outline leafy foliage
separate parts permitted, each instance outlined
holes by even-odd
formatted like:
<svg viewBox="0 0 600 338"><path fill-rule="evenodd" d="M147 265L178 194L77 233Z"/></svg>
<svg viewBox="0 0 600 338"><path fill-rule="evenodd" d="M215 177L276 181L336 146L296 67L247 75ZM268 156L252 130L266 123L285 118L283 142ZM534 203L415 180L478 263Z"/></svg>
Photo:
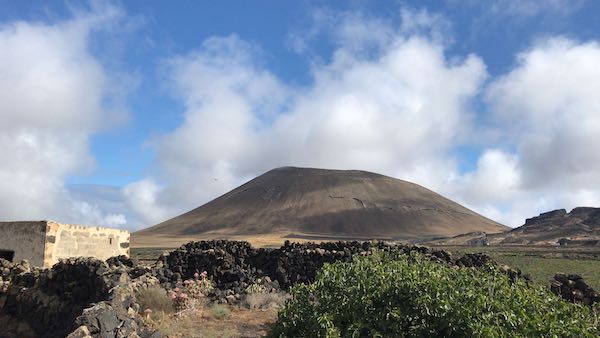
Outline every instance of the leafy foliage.
<svg viewBox="0 0 600 338"><path fill-rule="evenodd" d="M291 290L292 298L280 312L278 320L270 333L271 337L495 337L597 337L599 332L598 317L588 308L560 300L543 287L532 287L521 281L511 282L496 266L490 265L479 269L467 268L457 268L433 262L418 256L375 255L370 257L361 257L350 263L337 263L324 266L312 285L297 285Z"/></svg>

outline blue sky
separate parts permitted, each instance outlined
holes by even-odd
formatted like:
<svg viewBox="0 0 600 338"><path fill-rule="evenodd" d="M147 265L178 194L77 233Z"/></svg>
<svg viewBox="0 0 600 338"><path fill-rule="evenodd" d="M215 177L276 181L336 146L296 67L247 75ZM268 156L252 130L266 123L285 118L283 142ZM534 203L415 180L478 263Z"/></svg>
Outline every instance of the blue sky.
<svg viewBox="0 0 600 338"><path fill-rule="evenodd" d="M371 170L422 184L498 221L517 227L525 218L550 209L600 204L600 156L591 145L600 142L600 76L600 3L593 1L538 0L440 1L171 1L167 2L127 1L0 1L0 92L0 102L5 107L0 114L0 153L6 160L0 167L0 219L54 218L60 221L117 226L132 229L149 226L197 206L274 167L284 165Z"/></svg>

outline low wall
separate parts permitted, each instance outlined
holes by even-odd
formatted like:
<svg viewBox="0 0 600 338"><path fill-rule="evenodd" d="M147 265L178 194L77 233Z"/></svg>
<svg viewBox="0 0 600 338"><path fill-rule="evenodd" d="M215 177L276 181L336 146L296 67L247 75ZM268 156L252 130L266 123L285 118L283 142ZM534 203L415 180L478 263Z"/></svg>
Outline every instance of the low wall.
<svg viewBox="0 0 600 338"><path fill-rule="evenodd" d="M110 257L122 255L129 255L129 244L130 236L129 232L125 230L97 227L91 227L58 223L48 221L47 226L44 262L44 267L50 267L62 258L79 257L93 257L104 260Z"/></svg>
<svg viewBox="0 0 600 338"><path fill-rule="evenodd" d="M5 250L14 251L13 262L19 262L24 259L28 260L33 266L42 266L44 263L44 251L46 236L46 226L47 222L43 221L23 221L21 222L0 222L0 250Z"/></svg>

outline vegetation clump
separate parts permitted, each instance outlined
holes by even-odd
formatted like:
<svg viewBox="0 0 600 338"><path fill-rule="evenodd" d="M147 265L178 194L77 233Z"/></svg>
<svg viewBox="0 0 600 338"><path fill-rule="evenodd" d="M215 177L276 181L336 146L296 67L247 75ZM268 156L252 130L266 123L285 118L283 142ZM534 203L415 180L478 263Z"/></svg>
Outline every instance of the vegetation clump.
<svg viewBox="0 0 600 338"><path fill-rule="evenodd" d="M230 311L228 307L224 305L220 304L213 304L210 309L212 316L216 319L221 319L229 317L230 313Z"/></svg>
<svg viewBox="0 0 600 338"><path fill-rule="evenodd" d="M270 337L471 337L597 337L599 332L598 316L587 307L563 301L543 287L530 286L520 279L512 281L495 265L489 264L477 269L464 267L458 268L433 262L416 255L382 255L358 258L348 263L326 264L318 274L313 284L297 284L291 289L292 298L280 312L278 320L270 332Z"/></svg>
<svg viewBox="0 0 600 338"><path fill-rule="evenodd" d="M147 288L139 289L136 293L137 300L140 305L140 309L147 313L146 310L150 310L154 313L161 312L167 314L172 313L174 309L173 306L173 302L169 296L166 290L158 286L154 286Z"/></svg>

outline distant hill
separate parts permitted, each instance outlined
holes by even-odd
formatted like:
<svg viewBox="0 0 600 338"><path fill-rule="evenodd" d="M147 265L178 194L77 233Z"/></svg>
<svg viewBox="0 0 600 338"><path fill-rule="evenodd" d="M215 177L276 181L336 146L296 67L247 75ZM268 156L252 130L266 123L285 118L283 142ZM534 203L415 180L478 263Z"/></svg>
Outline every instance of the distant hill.
<svg viewBox="0 0 600 338"><path fill-rule="evenodd" d="M133 234L132 242L138 246L149 245L161 246L159 242L180 239L218 238L274 237L281 241L285 238L304 239L384 239L407 240L457 235L465 232L480 231L491 233L505 231L509 228L482 216L422 186L371 172L352 170L330 170L306 168L285 167L272 170L219 197L214 200L184 214Z"/></svg>
<svg viewBox="0 0 600 338"><path fill-rule="evenodd" d="M584 207L578 207L568 213L564 208L540 214L539 216L527 219L525 224L508 232L496 234L486 234L479 232L467 233L449 238L429 242L428 244L447 245L571 245L600 245L600 208Z"/></svg>

